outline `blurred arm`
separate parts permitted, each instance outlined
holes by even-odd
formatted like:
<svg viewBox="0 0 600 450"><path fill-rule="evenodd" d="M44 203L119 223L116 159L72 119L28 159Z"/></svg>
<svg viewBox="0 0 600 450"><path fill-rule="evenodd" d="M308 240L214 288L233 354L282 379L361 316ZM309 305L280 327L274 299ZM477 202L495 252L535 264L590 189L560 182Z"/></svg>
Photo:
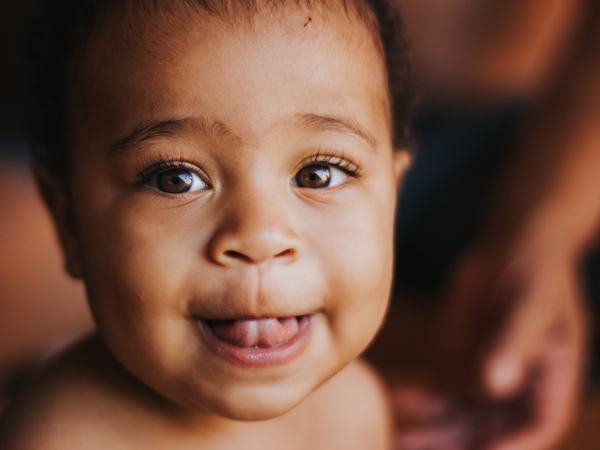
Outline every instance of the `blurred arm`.
<svg viewBox="0 0 600 450"><path fill-rule="evenodd" d="M566 51L565 44L571 42L572 34L577 28L582 6L586 0L524 0L516 1L494 0L429 0L425 1L397 0L402 11L413 50L413 57L417 81L426 95L432 97L432 101L446 101L463 103L467 101L488 101L518 94L529 95L539 89L548 73L560 63L560 57Z"/></svg>
<svg viewBox="0 0 600 450"><path fill-rule="evenodd" d="M515 236L503 236L506 230L522 230L527 239L552 245L556 249L578 256L586 249L598 231L600 224L600 46L600 17L598 5L591 1L579 34L575 41L574 48L546 92L532 116L516 160L506 179L506 190L502 193L497 207L491 216L488 229L501 245Z"/></svg>

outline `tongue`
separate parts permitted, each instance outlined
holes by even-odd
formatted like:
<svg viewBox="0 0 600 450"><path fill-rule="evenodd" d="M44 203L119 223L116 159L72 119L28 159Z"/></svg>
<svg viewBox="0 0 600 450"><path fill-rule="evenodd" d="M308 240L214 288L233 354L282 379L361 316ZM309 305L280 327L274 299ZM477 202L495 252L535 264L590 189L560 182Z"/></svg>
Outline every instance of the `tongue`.
<svg viewBox="0 0 600 450"><path fill-rule="evenodd" d="M253 320L243 320L211 321L210 325L213 332L220 339L230 344L240 347L257 347L266 348L278 346L288 341L298 333L298 320L294 317L280 319L276 318L272 318Z"/></svg>

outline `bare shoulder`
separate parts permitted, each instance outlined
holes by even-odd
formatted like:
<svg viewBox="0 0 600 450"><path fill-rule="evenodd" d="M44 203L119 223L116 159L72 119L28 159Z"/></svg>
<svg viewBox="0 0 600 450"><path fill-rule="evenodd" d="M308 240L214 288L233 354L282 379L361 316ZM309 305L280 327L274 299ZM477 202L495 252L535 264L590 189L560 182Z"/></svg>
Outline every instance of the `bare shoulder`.
<svg viewBox="0 0 600 450"><path fill-rule="evenodd" d="M321 431L316 434L324 445L318 445L318 448L338 448L351 449L388 450L391 446L392 429L391 412L387 392L382 380L375 371L364 360L356 360L339 373L317 391L315 396L309 400L313 411L313 420L319 423L312 425L312 430ZM330 441L335 438L335 442Z"/></svg>
<svg viewBox="0 0 600 450"><path fill-rule="evenodd" d="M133 419L139 417L131 408L139 402L132 401L131 396L137 395L127 385L126 377L113 367L111 361L91 338L81 343L67 351L42 372L23 392L10 407L0 425L0 448L7 450L72 450L85 448L90 450L110 448L115 450L134 448L127 443Z"/></svg>

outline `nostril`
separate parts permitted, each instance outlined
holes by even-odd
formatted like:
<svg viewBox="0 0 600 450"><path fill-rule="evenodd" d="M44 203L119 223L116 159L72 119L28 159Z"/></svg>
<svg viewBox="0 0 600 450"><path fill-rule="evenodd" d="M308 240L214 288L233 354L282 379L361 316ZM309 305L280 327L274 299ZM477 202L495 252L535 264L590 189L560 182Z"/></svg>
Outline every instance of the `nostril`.
<svg viewBox="0 0 600 450"><path fill-rule="evenodd" d="M290 257L295 255L295 250L293 249L287 249L275 255L275 257Z"/></svg>
<svg viewBox="0 0 600 450"><path fill-rule="evenodd" d="M227 250L224 252L224 256L230 259L246 262L244 263L255 263L263 261L260 258L256 259L244 253L234 250ZM292 247L282 251L272 256L272 257L276 258L283 257L292 257L296 255L296 251Z"/></svg>
<svg viewBox="0 0 600 450"><path fill-rule="evenodd" d="M252 262L250 257L240 252L233 250L228 250L223 253L228 257L236 259L240 259L246 262Z"/></svg>

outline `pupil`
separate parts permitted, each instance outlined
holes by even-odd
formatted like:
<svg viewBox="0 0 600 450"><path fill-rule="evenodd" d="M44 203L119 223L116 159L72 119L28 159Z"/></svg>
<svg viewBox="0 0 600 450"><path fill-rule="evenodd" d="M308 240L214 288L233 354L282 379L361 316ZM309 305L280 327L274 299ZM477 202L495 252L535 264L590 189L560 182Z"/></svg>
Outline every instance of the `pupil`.
<svg viewBox="0 0 600 450"><path fill-rule="evenodd" d="M176 169L163 172L157 176L157 185L160 190L169 193L180 193L187 192L191 187L193 183L193 177L191 173L182 169Z"/></svg>
<svg viewBox="0 0 600 450"><path fill-rule="evenodd" d="M297 183L299 187L316 188L326 187L329 185L331 174L329 167L320 165L310 165L300 170L297 176Z"/></svg>

